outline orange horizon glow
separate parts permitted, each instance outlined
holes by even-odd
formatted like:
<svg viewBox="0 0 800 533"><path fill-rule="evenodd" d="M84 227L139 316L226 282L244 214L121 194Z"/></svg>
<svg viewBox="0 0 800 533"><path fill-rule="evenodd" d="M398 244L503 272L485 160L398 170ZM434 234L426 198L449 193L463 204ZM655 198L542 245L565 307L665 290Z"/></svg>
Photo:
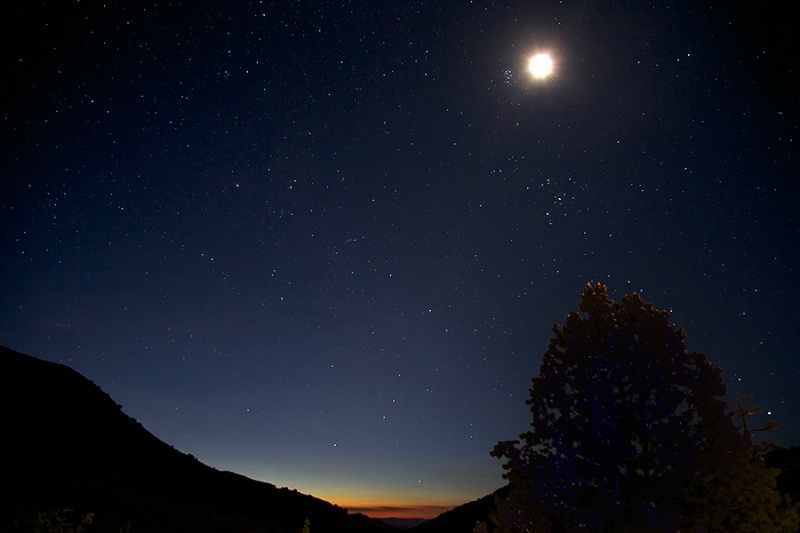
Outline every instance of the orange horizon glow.
<svg viewBox="0 0 800 533"><path fill-rule="evenodd" d="M366 515L372 518L411 518L430 519L474 499L467 496L462 500L455 501L450 498L444 499L421 495L416 497L405 494L371 494L364 491L354 491L348 494L343 494L339 491L333 492L320 491L314 495L344 509L351 513L358 513Z"/></svg>
<svg viewBox="0 0 800 533"><path fill-rule="evenodd" d="M346 506L336 503L340 507L347 509L349 513L355 514L356 513L363 514L372 518L380 519L391 518L414 518L430 520L436 517L443 513L448 511L461 504L445 506L439 506L433 505L412 507L394 506L365 507L351 506Z"/></svg>
<svg viewBox="0 0 800 533"><path fill-rule="evenodd" d="M385 495L381 497L373 497L369 496L363 497L354 496L341 498L326 498L324 495L320 497L352 513L361 513L373 518L412 518L431 519L471 500L452 502L437 502L429 500L400 498L390 500Z"/></svg>
<svg viewBox="0 0 800 533"><path fill-rule="evenodd" d="M253 479L259 479L279 488L297 491L331 503L353 514L360 513L375 519L396 518L415 518L428 520L452 509L487 495L497 488L472 483L467 479L445 483L416 480L381 479L373 474L358 472L358 476L343 478L318 469L311 474L288 476L283 471L263 469L255 473L251 465L225 464L222 469L249 473Z"/></svg>

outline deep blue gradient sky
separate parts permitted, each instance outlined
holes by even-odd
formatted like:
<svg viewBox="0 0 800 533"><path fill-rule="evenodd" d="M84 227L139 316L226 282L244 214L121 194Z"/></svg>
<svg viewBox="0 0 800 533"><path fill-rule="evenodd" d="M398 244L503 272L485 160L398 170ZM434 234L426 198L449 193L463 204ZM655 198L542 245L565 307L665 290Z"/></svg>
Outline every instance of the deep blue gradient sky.
<svg viewBox="0 0 800 533"><path fill-rule="evenodd" d="M373 515L429 515L488 493L503 484L500 462L487 455L496 441L512 438L528 428L527 391L550 338L550 326L575 308L585 283L606 282L615 298L637 290L689 331L688 345L722 366L730 390L749 393L783 425L771 438L784 445L800 444L800 396L796 390L800 328L798 109L798 42L788 20L739 2L215 2L25 2L22 14L3 23L23 34L4 50L0 91L0 227L2 231L0 343L35 356L68 364L99 385L157 437L213 466L300 490ZM551 52L557 67L552 77L536 82L525 72L527 59L538 50Z"/></svg>

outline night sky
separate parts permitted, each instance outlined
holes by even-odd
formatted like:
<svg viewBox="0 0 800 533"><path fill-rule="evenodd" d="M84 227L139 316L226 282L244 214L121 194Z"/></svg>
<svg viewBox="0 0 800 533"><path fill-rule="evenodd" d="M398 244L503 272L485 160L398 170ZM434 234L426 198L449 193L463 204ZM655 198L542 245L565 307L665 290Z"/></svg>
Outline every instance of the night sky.
<svg viewBox="0 0 800 533"><path fill-rule="evenodd" d="M527 393L551 335L550 326L575 309L586 282L605 282L615 299L636 290L688 330L688 345L721 366L730 392L747 392L782 425L770 438L785 446L800 444L800 353L799 71L797 34L786 14L742 2L613 2L145 1L59 1L20 2L18 17L4 17L0 109L0 296L0 345L73 367L101 387L156 436L210 465L304 492L373 516L431 516L503 486L501 462L488 455L494 444L528 429ZM551 54L555 71L543 80L530 75L527 62L539 51Z"/></svg>

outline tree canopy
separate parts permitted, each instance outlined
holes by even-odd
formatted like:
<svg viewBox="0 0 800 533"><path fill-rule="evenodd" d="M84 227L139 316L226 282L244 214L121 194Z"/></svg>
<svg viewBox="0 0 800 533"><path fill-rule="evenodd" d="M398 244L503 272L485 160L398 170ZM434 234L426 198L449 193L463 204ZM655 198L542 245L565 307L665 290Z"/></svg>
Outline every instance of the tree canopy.
<svg viewBox="0 0 800 533"><path fill-rule="evenodd" d="M493 519L499 531L549 531L624 532L666 531L745 532L749 523L759 524L753 531L795 532L799 526L797 508L784 501L775 488L776 470L765 469L748 438L733 422L731 410L723 399L726 391L720 368L713 365L704 354L686 349L686 332L670 322L669 312L658 310L635 293L616 302L609 297L605 285L586 286L577 312L570 312L562 326L553 325L554 334L530 390L531 428L516 440L497 443L491 455L505 459L505 475L513 490L498 503Z"/></svg>

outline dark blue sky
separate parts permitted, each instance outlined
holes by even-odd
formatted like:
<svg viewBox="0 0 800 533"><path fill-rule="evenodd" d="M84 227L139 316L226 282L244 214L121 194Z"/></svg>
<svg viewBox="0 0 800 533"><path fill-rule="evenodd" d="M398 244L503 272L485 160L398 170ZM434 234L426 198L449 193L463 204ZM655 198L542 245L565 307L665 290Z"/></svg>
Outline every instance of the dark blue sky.
<svg viewBox="0 0 800 533"><path fill-rule="evenodd" d="M131 2L28 2L19 18L6 18L4 33L19 29L21 36L3 52L0 145L2 248L0 342L31 355L68 364L93 380L158 437L209 464L305 492L375 515L428 515L486 494L502 484L500 462L487 455L495 442L513 437L528 428L527 391L550 338L550 326L574 309L586 282L603 281L615 297L637 290L688 330L688 345L722 366L730 392L747 392L783 426L771 437L785 446L800 443L796 381L800 335L798 251L798 42L788 20L738 3L652 2ZM531 79L525 63L540 50L552 54L556 71L544 81Z"/></svg>

